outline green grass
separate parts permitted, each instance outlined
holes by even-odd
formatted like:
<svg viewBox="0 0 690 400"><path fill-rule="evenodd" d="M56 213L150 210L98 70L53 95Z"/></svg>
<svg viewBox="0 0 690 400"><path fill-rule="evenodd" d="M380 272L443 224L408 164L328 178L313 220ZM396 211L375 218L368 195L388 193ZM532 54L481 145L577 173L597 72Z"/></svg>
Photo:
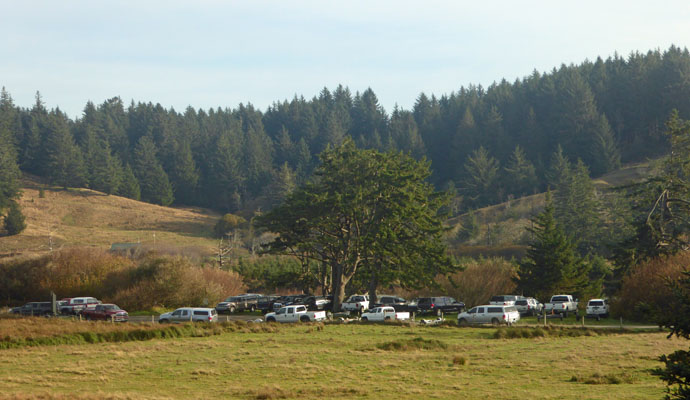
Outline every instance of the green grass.
<svg viewBox="0 0 690 400"><path fill-rule="evenodd" d="M494 328L460 328L449 326L430 327L376 324L280 325L274 332L242 330L218 335L120 343L103 343L19 348L0 350L0 379L3 389L0 398L36 398L49 393L52 398L189 398L292 399L357 398L380 399L475 398L642 399L663 397L665 385L649 371L660 366L657 356L687 347L688 341L667 338L662 332L571 337L539 337L517 340L493 339Z"/></svg>

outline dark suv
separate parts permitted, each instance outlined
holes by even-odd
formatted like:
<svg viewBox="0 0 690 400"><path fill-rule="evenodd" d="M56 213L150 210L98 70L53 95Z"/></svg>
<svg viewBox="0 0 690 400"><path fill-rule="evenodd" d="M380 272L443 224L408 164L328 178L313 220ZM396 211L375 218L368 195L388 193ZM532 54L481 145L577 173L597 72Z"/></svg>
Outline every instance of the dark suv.
<svg viewBox="0 0 690 400"><path fill-rule="evenodd" d="M257 308L257 303L259 299L264 296L258 294L242 294L244 295L233 296L229 297L222 302L218 303L215 308L218 313L233 313L237 311L249 311L254 312Z"/></svg>
<svg viewBox="0 0 690 400"><path fill-rule="evenodd" d="M377 307L385 306L389 306L394 308L396 312L403 312L410 311L408 304L405 299L400 297L387 295L382 295L377 297L377 301L374 305L370 305L370 309Z"/></svg>
<svg viewBox="0 0 690 400"><path fill-rule="evenodd" d="M450 297L427 297L418 299L416 312L421 313L434 313L437 315L441 315L442 313L455 312L462 312L465 308L465 304Z"/></svg>
<svg viewBox="0 0 690 400"><path fill-rule="evenodd" d="M31 302L26 304L18 309L18 313L24 316L48 316L53 315L52 302Z"/></svg>

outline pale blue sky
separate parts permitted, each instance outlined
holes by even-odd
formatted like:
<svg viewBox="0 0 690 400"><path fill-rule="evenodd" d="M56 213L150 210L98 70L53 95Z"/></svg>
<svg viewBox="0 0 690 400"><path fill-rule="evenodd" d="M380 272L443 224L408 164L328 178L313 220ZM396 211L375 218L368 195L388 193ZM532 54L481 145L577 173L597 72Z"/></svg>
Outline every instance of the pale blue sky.
<svg viewBox="0 0 690 400"><path fill-rule="evenodd" d="M263 110L274 101L292 98L296 94L311 98L324 87L333 88L342 82L354 92L371 87L389 112L396 103L409 110L420 93L443 95L469 84L488 85L503 78L512 81L530 74L532 70L547 71L560 65L635 51L690 46L690 3L683 1L650 2L616 1L494 1L489 3L453 1L343 1L151 1L25 1L0 0L0 55L0 86L5 86L19 106L31 107L36 89L40 91L48 107L59 106L72 117L80 116L87 99L97 103L118 95L125 101L157 102L180 111L190 105L196 108L231 107L250 102Z"/></svg>

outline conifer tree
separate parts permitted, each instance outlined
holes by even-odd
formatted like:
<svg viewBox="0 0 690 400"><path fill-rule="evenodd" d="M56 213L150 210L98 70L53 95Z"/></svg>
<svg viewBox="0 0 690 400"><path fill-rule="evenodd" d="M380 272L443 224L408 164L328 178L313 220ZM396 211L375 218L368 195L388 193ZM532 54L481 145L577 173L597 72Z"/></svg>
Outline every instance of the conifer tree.
<svg viewBox="0 0 690 400"><path fill-rule="evenodd" d="M15 235L21 233L26 227L25 218L21 211L19 204L15 200L11 200L8 212L4 220L4 226L5 230L9 236Z"/></svg>
<svg viewBox="0 0 690 400"><path fill-rule="evenodd" d="M526 194L532 194L536 188L537 184L537 179L535 167L529 160L523 149L518 144L513 152L505 169L506 175L506 185L509 189L509 191L519 197Z"/></svg>
<svg viewBox="0 0 690 400"><path fill-rule="evenodd" d="M499 174L500 169L499 162L494 158L490 156L488 152L484 147L480 147L469 156L465 164L466 175L465 186L468 196L475 205L480 206L491 204L500 199L500 195L498 194Z"/></svg>
<svg viewBox="0 0 690 400"><path fill-rule="evenodd" d="M548 299L553 293L571 293L576 295L581 293L587 288L589 281L587 265L577 256L575 245L557 222L555 216L555 209L549 192L547 194L545 210L532 219L534 227L528 229L534 237L530 244L526 255L519 265L517 282L519 290L526 295L534 296L539 299Z"/></svg>
<svg viewBox="0 0 690 400"><path fill-rule="evenodd" d="M157 152L156 146L150 137L144 136L139 141L134 150L134 172L141 189L141 200L165 206L170 205L173 201L173 196L172 189L167 176L156 156Z"/></svg>
<svg viewBox="0 0 690 400"><path fill-rule="evenodd" d="M140 200L141 195L140 188L138 181L134 174L132 169L128 163L123 170L122 176L122 180L120 184L116 193L120 196L126 197L135 200Z"/></svg>

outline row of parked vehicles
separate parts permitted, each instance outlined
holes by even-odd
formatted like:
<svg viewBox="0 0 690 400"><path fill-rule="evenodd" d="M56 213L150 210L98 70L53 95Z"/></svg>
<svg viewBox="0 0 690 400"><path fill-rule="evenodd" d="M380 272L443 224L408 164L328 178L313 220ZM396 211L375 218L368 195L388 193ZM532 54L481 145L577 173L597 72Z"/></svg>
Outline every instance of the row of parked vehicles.
<svg viewBox="0 0 690 400"><path fill-rule="evenodd" d="M570 295L553 295L549 303L543 304L532 298L515 295L505 295L493 296L488 305L480 305L465 311L465 304L450 297L422 297L409 302L398 296L384 295L378 296L376 304L371 304L367 295L352 295L341 305L342 311L353 311L359 313L362 321L409 320L412 314L438 314L458 312L458 325L483 324L513 324L526 315L567 317L571 312L577 315L578 301ZM266 322L308 322L321 321L327 318L326 313L332 311L332 296L295 295L283 296L267 296L259 294L245 294L237 296L232 296L217 304L215 308L185 307L159 315L160 323L193 321L216 322L220 313L232 313L240 311L263 311ZM10 311L14 313L29 316L78 315L87 320L102 320L118 322L125 322L129 320L128 312L113 304L104 304L94 297L75 297L62 299L56 302L55 311L52 302L31 302ZM609 317L609 307L606 299L590 299L586 308L586 316L598 319Z"/></svg>
<svg viewBox="0 0 690 400"><path fill-rule="evenodd" d="M117 322L126 322L130 319L127 311L123 310L118 306L114 304L104 304L98 299L91 297L75 297L73 298L66 298L56 301L55 310L53 307L53 302L29 302L22 306L11 309L11 313L27 316L42 316L47 317L59 315L66 315L79 316L87 320L101 320Z"/></svg>

